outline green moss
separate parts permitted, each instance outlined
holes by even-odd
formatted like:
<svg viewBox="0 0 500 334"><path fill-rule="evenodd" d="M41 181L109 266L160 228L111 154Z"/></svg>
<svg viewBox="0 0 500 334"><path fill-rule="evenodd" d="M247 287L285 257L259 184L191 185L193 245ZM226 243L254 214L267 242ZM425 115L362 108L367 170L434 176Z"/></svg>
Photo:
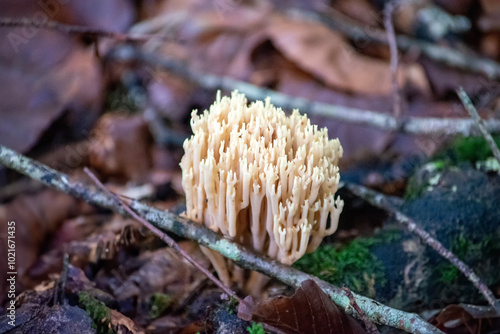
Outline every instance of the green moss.
<svg viewBox="0 0 500 334"><path fill-rule="evenodd" d="M492 156L492 152L488 145L483 137L466 137L464 138L459 138L452 144L451 149L454 158L459 162L470 162L474 163L478 161L485 160L489 157ZM497 146L500 145L500 136L493 136Z"/></svg>
<svg viewBox="0 0 500 334"><path fill-rule="evenodd" d="M492 235L479 242L475 242L465 235L460 235L451 242L451 252L455 254L459 259L472 266L474 270L480 273L478 270L483 270L487 272L498 266L498 261L487 261L482 259L493 259L497 258L495 254L500 253L500 237ZM437 266L436 270L438 273L439 281L446 284L457 282L468 284L467 281L456 267L448 262L446 262ZM490 283L494 283L492 280ZM473 267L478 266L478 268Z"/></svg>
<svg viewBox="0 0 500 334"><path fill-rule="evenodd" d="M463 260L467 257L466 255L474 249L478 250L477 249L478 245L473 244L470 240L461 235L454 240L451 244L451 252L455 254L459 258ZM460 271L452 264L446 261L445 263L438 265L436 269L439 274L439 281L443 283L448 284L456 282L459 278Z"/></svg>
<svg viewBox="0 0 500 334"><path fill-rule="evenodd" d="M252 326L246 328L248 333L251 334L265 334L265 332L261 324L260 323L256 323L252 322Z"/></svg>
<svg viewBox="0 0 500 334"><path fill-rule="evenodd" d="M453 252L459 257L464 257L468 252L474 248L476 248L480 245L477 245L473 244L470 240L463 235L460 235L452 244L452 252Z"/></svg>
<svg viewBox="0 0 500 334"><path fill-rule="evenodd" d="M111 317L109 308L102 302L96 299L85 292L81 292L79 295L79 302L83 307L93 322L92 326L98 334L111 334L115 333L112 329L110 321Z"/></svg>
<svg viewBox="0 0 500 334"><path fill-rule="evenodd" d="M441 274L440 281L444 283L451 283L455 282L458 277L459 271L454 265L450 264L445 264L447 265L443 265L440 269Z"/></svg>
<svg viewBox="0 0 500 334"><path fill-rule="evenodd" d="M172 298L167 294L159 293L155 293L151 298L151 304L150 317L153 319L160 317L171 304L172 302Z"/></svg>
<svg viewBox="0 0 500 334"><path fill-rule="evenodd" d="M229 301L226 304L225 308L228 313L232 315L237 313L238 303L238 299L237 301L234 297L230 297Z"/></svg>
<svg viewBox="0 0 500 334"><path fill-rule="evenodd" d="M498 171L499 168L496 159L491 159L493 153L483 137L459 137L452 142L447 148L436 154L432 161L423 166L423 170L432 173L435 179L429 179L428 183L422 184L422 180L415 174L409 178L405 193L405 200L412 200L420 197L425 190L432 189L431 181L438 181L438 175L441 176L438 172L465 163L470 163L478 169L482 169L486 171ZM497 145L500 146L500 135L496 135L494 139Z"/></svg>
<svg viewBox="0 0 500 334"><path fill-rule="evenodd" d="M410 201L420 197L423 191L423 187L420 186L418 181L416 175L412 175L408 180L407 186L406 187L404 196L405 200Z"/></svg>
<svg viewBox="0 0 500 334"><path fill-rule="evenodd" d="M383 241L375 238L360 238L353 241L347 245L339 248L329 245L322 245L314 252L305 256L294 264L295 268L316 276L334 285L340 285L344 284L352 290L360 294L375 297L374 283L381 286L386 284L385 270L381 261L370 251L369 247L377 243ZM391 235L383 237L386 239L394 237Z"/></svg>
<svg viewBox="0 0 500 334"><path fill-rule="evenodd" d="M405 200L412 200L417 198L421 196L424 190L430 190L439 183L442 174L439 172L449 167L450 163L449 160L435 160L437 161L429 162L422 168L427 172L434 174L435 175L426 182L421 181L418 174L414 174L409 180L405 192Z"/></svg>
<svg viewBox="0 0 500 334"><path fill-rule="evenodd" d="M447 161L443 160L435 160L437 161L433 161L434 166L435 170L439 171L444 169L446 168L448 164Z"/></svg>

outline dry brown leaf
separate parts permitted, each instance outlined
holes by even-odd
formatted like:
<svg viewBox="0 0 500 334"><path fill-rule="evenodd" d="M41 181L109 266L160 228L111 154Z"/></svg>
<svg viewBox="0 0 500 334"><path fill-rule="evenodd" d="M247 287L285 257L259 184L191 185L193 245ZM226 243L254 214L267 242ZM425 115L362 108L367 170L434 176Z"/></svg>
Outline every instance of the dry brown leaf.
<svg viewBox="0 0 500 334"><path fill-rule="evenodd" d="M65 120L68 127L64 131L72 130L81 136L95 118L99 109L102 86L102 79L98 64L92 50L83 48L72 37L52 31L40 30L33 39L22 38L22 29L13 29L1 28L0 33L0 84L2 88L0 95L0 134L0 143L18 151L25 152L30 149L49 126L66 112ZM20 35L23 42L18 45L7 37Z"/></svg>
<svg viewBox="0 0 500 334"><path fill-rule="evenodd" d="M45 190L35 195L18 197L18 198L6 204L0 205L0 221L6 222L15 221L15 226L16 258L19 259L16 264L16 268L20 279L26 271L36 260L42 248L47 246L47 240L56 230L65 219L90 209L87 205L71 196L52 190ZM7 242L5 241L7 234L7 223L0 224L1 228L0 233L3 236L0 249L0 263L5 269L7 259L6 252ZM2 276L0 286L3 290L5 280ZM5 270L1 275L6 275Z"/></svg>
<svg viewBox="0 0 500 334"><path fill-rule="evenodd" d="M286 333L315 333L313 334L342 333L346 334L353 333L366 333L359 323L336 306L333 302L317 285L313 280L305 280L292 297L287 297L279 296L272 299L263 301L251 308L247 307L246 303L240 303L238 315L241 319L248 321L254 321L264 323L274 327ZM246 297L245 302L252 304L251 297Z"/></svg>
<svg viewBox="0 0 500 334"><path fill-rule="evenodd" d="M119 334L144 334L145 332L143 329L138 327L132 320L121 313L115 310L111 309L110 312L111 317L110 322L114 333Z"/></svg>
<svg viewBox="0 0 500 334"><path fill-rule="evenodd" d="M500 13L500 4L498 1L494 0L481 0L480 2L483 12L488 15L493 15L491 14L499 15Z"/></svg>
<svg viewBox="0 0 500 334"><path fill-rule="evenodd" d="M93 131L94 137L90 150L90 162L91 166L106 176L112 176L123 177L127 180L134 181L144 180L152 165L152 140L147 125L140 116L127 116L115 114L105 114L99 121Z"/></svg>
<svg viewBox="0 0 500 334"><path fill-rule="evenodd" d="M431 323L435 324L436 327L448 334L470 334L489 333L499 328L500 324L500 316L488 306L479 306L463 304L456 305L448 305L436 316L431 319Z"/></svg>
<svg viewBox="0 0 500 334"><path fill-rule="evenodd" d="M372 1L362 0L342 0L335 3L335 8L340 12L344 14L354 20L363 24L364 28L375 27L381 26L381 13L378 13Z"/></svg>
<svg viewBox="0 0 500 334"><path fill-rule="evenodd" d="M480 29L485 32L491 31L498 32L500 29L500 25L499 21L500 15L500 2L493 0L481 0L482 13L483 12L477 23Z"/></svg>
<svg viewBox="0 0 500 334"><path fill-rule="evenodd" d="M276 15L268 28L269 35L274 45L301 68L319 78L332 87L359 94L382 95L391 94L391 74L389 63L358 54L351 46L347 44L341 34L331 30L319 23L294 20Z"/></svg>
<svg viewBox="0 0 500 334"><path fill-rule="evenodd" d="M120 270L123 274L124 280L118 285L115 283L109 287L118 300L125 300L129 298L137 298L140 300L148 299L154 292L162 292L171 295L174 300L181 300L190 290L192 284L196 282L200 277L199 271L180 257L170 249L164 248L153 251L146 251L137 257L120 266ZM199 263L208 268L209 263L196 247L191 249L192 243L189 242L180 244L181 247L187 247L186 251L192 255ZM103 284L109 284L109 278L101 277Z"/></svg>
<svg viewBox="0 0 500 334"><path fill-rule="evenodd" d="M127 0L109 0L105 1L95 0L88 0L84 1L65 1L65 4L60 7L61 11L56 14L56 19L60 22L76 25L81 25L105 30L123 32L132 24L135 17L135 9L133 3Z"/></svg>
<svg viewBox="0 0 500 334"><path fill-rule="evenodd" d="M25 152L31 149L56 120L63 119L47 136L50 140L63 138L67 140L82 138L97 118L102 105L103 77L93 46L86 45L79 36L48 29L1 27L0 32L0 85L2 89L0 96L0 134L0 143L18 151ZM0 5L2 17L30 20L39 23L48 20L115 31L124 31L132 22L135 15L132 2L125 0L98 1L60 1L44 0L35 2L27 0L4 0ZM104 44L110 44L108 39L99 45L102 53Z"/></svg>
<svg viewBox="0 0 500 334"><path fill-rule="evenodd" d="M469 95L474 96L478 94L483 94L496 87L498 87L498 83L494 81L481 76L438 64L426 58L422 58L420 62L424 69L429 81L435 96L440 99L443 99L455 94L456 89L461 86ZM466 114L464 111L464 117Z"/></svg>
<svg viewBox="0 0 500 334"><path fill-rule="evenodd" d="M76 37L51 30L27 28L9 28L3 27L0 31L0 84L2 88L0 95L0 130L1 136L0 143L22 152L28 151L53 122L65 113L64 123L68 127L62 131L67 135L72 130L78 137L82 135L96 118L100 105L102 78L97 60L92 49L84 46ZM0 6L0 11L3 17L32 19L44 16L51 19L57 14L63 12L57 2L55 7L47 9L42 2L20 1L6 0Z"/></svg>

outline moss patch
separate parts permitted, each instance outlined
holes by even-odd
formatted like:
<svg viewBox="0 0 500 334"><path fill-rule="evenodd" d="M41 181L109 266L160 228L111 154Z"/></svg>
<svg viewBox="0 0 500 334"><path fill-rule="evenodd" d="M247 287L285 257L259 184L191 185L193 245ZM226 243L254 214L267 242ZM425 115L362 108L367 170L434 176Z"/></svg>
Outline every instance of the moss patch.
<svg viewBox="0 0 500 334"><path fill-rule="evenodd" d="M265 334L265 331L260 323L255 323L253 322L251 327L248 327L246 328L248 333L251 334Z"/></svg>
<svg viewBox="0 0 500 334"><path fill-rule="evenodd" d="M445 170L450 165L450 161L442 160L435 160L437 161L430 162L423 166L420 173L416 173L409 178L405 193L405 200L412 200L417 198L421 196L425 190L431 191L434 187L438 184L441 177L441 171ZM429 175L433 176L424 178L422 174Z"/></svg>
<svg viewBox="0 0 500 334"><path fill-rule="evenodd" d="M111 334L115 333L112 329L110 321L111 317L109 308L102 302L96 299L85 292L81 292L79 295L79 302L83 307L86 311L89 316L92 320L92 328L94 328L98 334Z"/></svg>
<svg viewBox="0 0 500 334"><path fill-rule="evenodd" d="M151 298L151 304L150 317L153 319L160 317L171 304L172 303L172 299L169 295L161 293L155 293Z"/></svg>
<svg viewBox="0 0 500 334"><path fill-rule="evenodd" d="M230 297L225 306L226 311L231 315L236 314L237 314L238 304L238 299L237 301L234 297Z"/></svg>
<svg viewBox="0 0 500 334"><path fill-rule="evenodd" d="M355 292L364 295L375 297L375 284L383 287L386 283L385 270L381 261L370 251L370 247L377 243L388 240L382 240L378 238L358 238L345 246L339 247L335 247L332 245L321 245L315 252L306 255L294 264L295 268L316 276L332 284L340 286L344 284ZM391 234L388 236L384 236L384 239L391 238L395 235Z"/></svg>
<svg viewBox="0 0 500 334"><path fill-rule="evenodd" d="M474 163L478 161L485 160L489 157L492 156L492 152L488 145L483 137L466 137L457 139L452 145L450 149L451 149L452 157L458 162L470 162ZM500 136L493 136L497 146L500 145Z"/></svg>
<svg viewBox="0 0 500 334"><path fill-rule="evenodd" d="M465 163L469 163L477 169L483 170L487 172L499 170L498 162L494 158L491 150L483 137L459 137L452 142L448 147L436 155L433 160L420 168L420 174L429 174L433 175L434 179L424 178L428 181L425 183L422 182L422 175L415 174L409 178L405 193L405 199L409 200L413 200L421 196L425 190L432 190L433 186L431 181L438 181L442 171L448 170L452 167L460 166ZM493 137L497 145L500 146L500 134Z"/></svg>
<svg viewBox="0 0 500 334"><path fill-rule="evenodd" d="M499 261L492 261L487 259L494 259L496 254L500 253L500 236L489 236L479 242L474 242L465 236L461 235L454 240L453 239L451 250L455 255L473 268L485 280L487 284L496 283L486 277L488 277L488 275L481 274L481 271L490 271L499 265ZM437 271L439 274L439 281L446 284L457 282L468 284L466 279L455 266L447 262L437 266Z"/></svg>

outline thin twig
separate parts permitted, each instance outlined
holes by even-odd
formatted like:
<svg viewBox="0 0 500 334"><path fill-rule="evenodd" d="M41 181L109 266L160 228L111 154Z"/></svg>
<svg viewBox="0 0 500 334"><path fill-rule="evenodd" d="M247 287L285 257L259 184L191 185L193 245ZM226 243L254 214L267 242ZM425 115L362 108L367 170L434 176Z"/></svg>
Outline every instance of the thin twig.
<svg viewBox="0 0 500 334"><path fill-rule="evenodd" d="M345 184L346 188L357 196L362 198L372 205L379 208L383 209L392 214L398 223L403 225L412 233L416 235L426 244L432 248L442 256L453 264L483 295L490 305L500 313L500 300L496 299L492 292L488 287L472 269L444 246L444 245L433 237L427 232L419 227L413 220L399 211L386 196L373 190L367 188L360 185L352 184Z"/></svg>
<svg viewBox="0 0 500 334"><path fill-rule="evenodd" d="M305 98L283 94L277 91L256 86L249 83L226 77L203 73L199 71L194 71L177 61L158 56L152 53L144 52L132 46L125 46L115 50L109 57L122 61L141 61L156 69L164 69L181 76L207 89L216 89L237 90L244 93L249 99L263 100L269 96L274 104L283 108L297 109L310 115L330 117L338 120L355 124L365 125L389 131L398 131L402 133L425 135L459 135L468 136L476 132L475 122L468 118L458 119L426 118L408 117L401 120L396 119L390 112L385 113L359 109L317 102ZM500 120L491 119L486 122L487 129L493 133L500 133Z"/></svg>
<svg viewBox="0 0 500 334"><path fill-rule="evenodd" d="M349 299L351 307L357 312L358 316L363 323L364 323L366 331L370 334L380 334L377 328L373 323L366 315L364 311L360 308L355 299L352 292L348 287L344 286L343 285L343 289L346 295Z"/></svg>
<svg viewBox="0 0 500 334"><path fill-rule="evenodd" d="M395 0L388 2L385 7L384 12L384 25L386 30L390 51L390 66L392 79L393 101L393 113L396 118L399 118L401 114L401 93L398 80L398 63L399 61L397 45L393 23L392 18L393 13L396 8L397 4Z"/></svg>
<svg viewBox="0 0 500 334"><path fill-rule="evenodd" d="M470 116L474 121L492 151L493 155L500 164L500 150L496 144L492 136L485 126L484 121L479 115L474 105L467 94L461 86L457 91L457 94Z"/></svg>
<svg viewBox="0 0 500 334"><path fill-rule="evenodd" d="M216 251L225 257L231 259L240 267L261 272L297 289L306 279L313 279L323 291L329 295L335 303L349 314L358 315L349 308L350 302L342 289L312 276L268 258L257 255L238 244L224 238L201 224L173 214L167 211L156 209L134 200L130 205L131 209L159 229L172 232L182 237L197 241L201 245ZM67 175L58 172L42 164L0 145L0 163L38 181L50 187L79 198L83 199L89 203L107 208L123 215L129 215L122 206L117 203L115 198L100 190L94 190L70 179ZM353 294L359 306L373 322L401 329L411 333L443 333L415 314L404 312L384 305L364 296Z"/></svg>
<svg viewBox="0 0 500 334"><path fill-rule="evenodd" d="M65 304L65 292L68 275L69 263L69 257L68 253L64 253L62 270L59 278L55 285L54 289L54 293L53 300L54 304L63 305Z"/></svg>
<svg viewBox="0 0 500 334"><path fill-rule="evenodd" d="M175 250L190 263L204 274L228 295L234 298L240 302L243 300L237 296L230 288L226 286L209 271L196 261L186 252L169 236L140 216L127 205L123 201L120 197L113 193L106 187L102 183L86 166L83 171L97 184L99 188L106 192L109 196L114 198L121 207L135 219L141 223L169 246Z"/></svg>
<svg viewBox="0 0 500 334"><path fill-rule="evenodd" d="M54 21L36 22L25 19L4 18L0 17L0 28L4 27L6 28L27 27L41 29L55 30L67 34L76 34L83 35L94 38L101 37L111 38L118 41L125 42L147 41L153 38L166 39L172 37L154 34L132 34L109 31L101 29L84 26L72 25L65 24Z"/></svg>

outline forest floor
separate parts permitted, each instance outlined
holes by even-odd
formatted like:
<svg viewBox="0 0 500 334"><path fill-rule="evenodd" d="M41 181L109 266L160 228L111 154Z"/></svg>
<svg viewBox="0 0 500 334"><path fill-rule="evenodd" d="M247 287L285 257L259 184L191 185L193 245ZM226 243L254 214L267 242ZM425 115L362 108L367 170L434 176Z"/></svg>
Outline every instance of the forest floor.
<svg viewBox="0 0 500 334"><path fill-rule="evenodd" d="M0 333L377 333L496 333L500 328L500 276L497 269L500 264L500 108L500 5L495 1L376 1L366 0L314 1L218 0L205 2L192 0L26 1L10 0L0 4L0 310ZM229 96L236 89L251 101L270 99L271 103L289 114L296 108L343 145L338 195L345 202L336 233L325 238L318 248L288 267L261 257L183 217L187 203L179 164L184 153L183 142L192 135L191 112L208 110L218 95ZM271 277L265 288L250 299L244 286L249 270L230 286L222 286L199 244L217 250L246 269L256 269ZM134 219L123 208L131 208L143 218Z"/></svg>

